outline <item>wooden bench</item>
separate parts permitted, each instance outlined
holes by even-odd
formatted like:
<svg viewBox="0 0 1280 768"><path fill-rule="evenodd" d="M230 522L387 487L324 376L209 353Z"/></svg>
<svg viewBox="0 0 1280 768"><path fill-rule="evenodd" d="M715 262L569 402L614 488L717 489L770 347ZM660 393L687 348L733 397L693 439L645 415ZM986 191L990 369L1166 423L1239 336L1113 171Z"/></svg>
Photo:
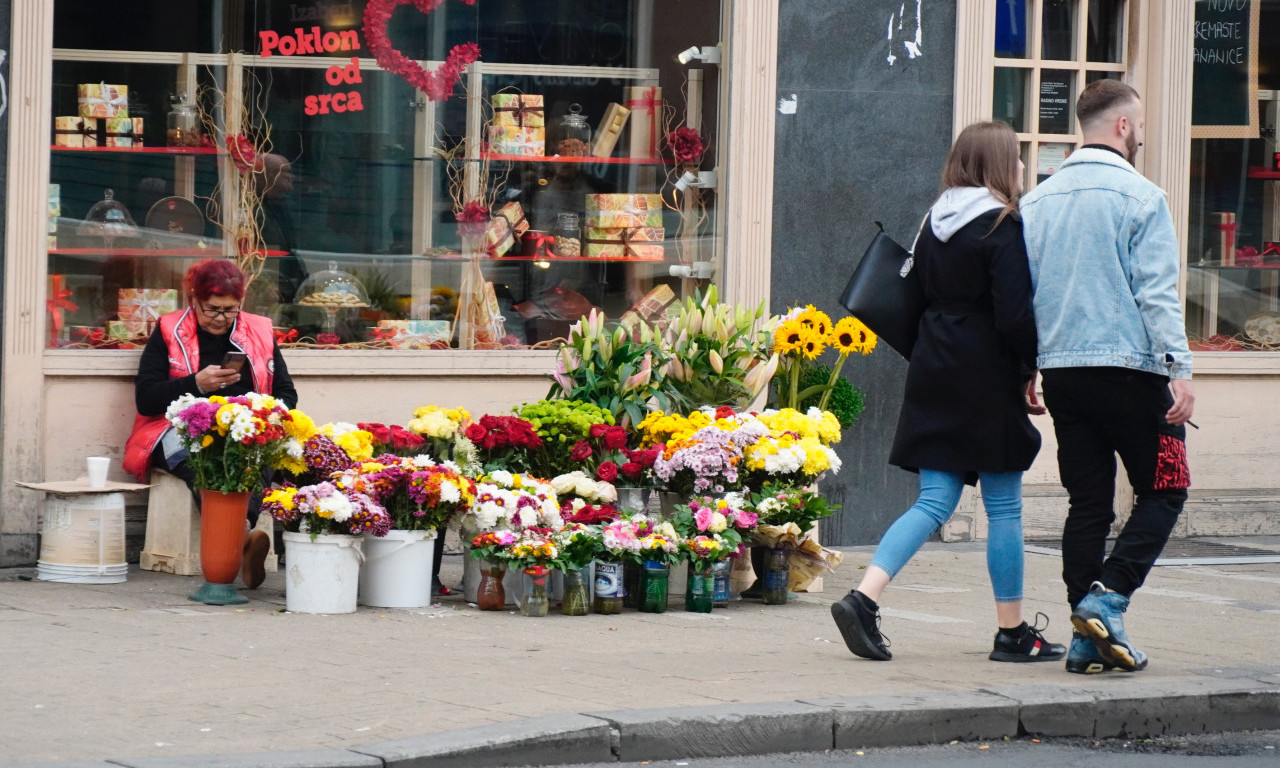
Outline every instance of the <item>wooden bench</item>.
<svg viewBox="0 0 1280 768"><path fill-rule="evenodd" d="M144 546L140 558L140 569L183 575L200 575L200 518L190 491L184 481L162 470L153 469L151 473ZM266 532L271 542L265 564L266 572L275 572L278 567L273 531L274 518L267 514L260 514L257 528Z"/></svg>

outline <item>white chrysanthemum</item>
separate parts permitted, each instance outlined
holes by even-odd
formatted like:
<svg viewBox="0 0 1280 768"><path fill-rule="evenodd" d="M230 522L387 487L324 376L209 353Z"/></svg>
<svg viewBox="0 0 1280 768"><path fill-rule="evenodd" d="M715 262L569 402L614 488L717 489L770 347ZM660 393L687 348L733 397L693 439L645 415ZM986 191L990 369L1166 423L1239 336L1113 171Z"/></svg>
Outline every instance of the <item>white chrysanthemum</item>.
<svg viewBox="0 0 1280 768"><path fill-rule="evenodd" d="M439 486L440 498L442 502L451 504L460 502L463 499L460 491L456 484L450 481L442 481Z"/></svg>
<svg viewBox="0 0 1280 768"><path fill-rule="evenodd" d="M277 401L272 395L263 393L252 392L248 394L252 407L256 410L270 410L276 407Z"/></svg>
<svg viewBox="0 0 1280 768"><path fill-rule="evenodd" d="M765 455L765 471L770 474L789 474L800 470L804 465L806 457L804 449L796 444L778 449L778 453Z"/></svg>
<svg viewBox="0 0 1280 768"><path fill-rule="evenodd" d="M407 460L412 464L412 466L418 469L425 469L436 465L436 463L432 457L426 454L419 454Z"/></svg>
<svg viewBox="0 0 1280 768"><path fill-rule="evenodd" d="M504 488L511 488L514 483L514 477L512 473L504 470L496 470L488 475L490 481Z"/></svg>
<svg viewBox="0 0 1280 768"><path fill-rule="evenodd" d="M735 491L724 495L723 499L728 507L732 509L742 509L746 507L747 503L743 494L739 492Z"/></svg>
<svg viewBox="0 0 1280 768"><path fill-rule="evenodd" d="M165 416L168 421L175 426L182 429L187 426L185 420L179 419L177 415L197 401L196 397L188 393L182 395L171 403L166 410Z"/></svg>
<svg viewBox="0 0 1280 768"><path fill-rule="evenodd" d="M341 523L349 519L353 511L350 501L344 494L333 494L319 500L316 512L320 517L331 519L336 522Z"/></svg>
<svg viewBox="0 0 1280 768"><path fill-rule="evenodd" d="M842 461L835 452L834 450L829 447L825 446L822 448L827 455L830 466L830 472L833 474L837 474L842 465Z"/></svg>
<svg viewBox="0 0 1280 768"><path fill-rule="evenodd" d="M457 474L463 475L461 468L458 464L451 460L446 460L440 463L440 466L448 470Z"/></svg>
<svg viewBox="0 0 1280 768"><path fill-rule="evenodd" d="M285 452L291 459L302 459L304 448L303 444L295 438L288 438L285 444Z"/></svg>
<svg viewBox="0 0 1280 768"><path fill-rule="evenodd" d="M255 421L251 413L245 409L235 414L229 429L229 435L231 439L237 442L242 442L254 436L257 432Z"/></svg>
<svg viewBox="0 0 1280 768"><path fill-rule="evenodd" d="M766 518L780 511L784 508L783 502L775 497L771 497L762 501L757 507L757 511L761 517Z"/></svg>

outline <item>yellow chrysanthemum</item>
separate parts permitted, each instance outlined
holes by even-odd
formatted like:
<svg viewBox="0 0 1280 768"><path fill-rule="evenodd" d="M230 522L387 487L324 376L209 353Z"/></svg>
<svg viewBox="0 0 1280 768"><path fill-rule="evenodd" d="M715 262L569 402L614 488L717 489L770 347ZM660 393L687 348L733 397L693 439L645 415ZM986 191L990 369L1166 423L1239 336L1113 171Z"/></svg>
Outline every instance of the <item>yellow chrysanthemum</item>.
<svg viewBox="0 0 1280 768"><path fill-rule="evenodd" d="M213 443L213 438L210 434L205 434L201 440L201 447L207 447Z"/></svg>
<svg viewBox="0 0 1280 768"><path fill-rule="evenodd" d="M291 487L273 489L264 494L263 503L277 503L287 511L291 511L296 507L295 497L298 489Z"/></svg>
<svg viewBox="0 0 1280 768"><path fill-rule="evenodd" d="M844 317L837 323L831 334L831 344L837 348L841 355L847 355L857 352L863 355L869 354L876 347L877 337L861 321L854 317Z"/></svg>
<svg viewBox="0 0 1280 768"><path fill-rule="evenodd" d="M835 414L830 411L823 411L820 418L817 422L817 437L826 445L832 445L840 442L842 438L841 429L839 421Z"/></svg>
<svg viewBox="0 0 1280 768"><path fill-rule="evenodd" d="M304 443L316 434L317 428L313 420L305 413L297 409L291 409L289 412L291 419L283 424L286 434Z"/></svg>

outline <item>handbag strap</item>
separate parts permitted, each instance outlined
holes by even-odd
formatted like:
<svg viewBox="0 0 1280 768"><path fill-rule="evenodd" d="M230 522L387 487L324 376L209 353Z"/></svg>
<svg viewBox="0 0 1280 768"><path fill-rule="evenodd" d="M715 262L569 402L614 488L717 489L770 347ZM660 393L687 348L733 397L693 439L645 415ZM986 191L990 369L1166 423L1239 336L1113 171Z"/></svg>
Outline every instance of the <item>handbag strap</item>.
<svg viewBox="0 0 1280 768"><path fill-rule="evenodd" d="M931 207L922 219L911 247L908 252L913 255L920 236L931 212ZM882 223L878 220L874 222L881 232L884 233L885 229Z"/></svg>

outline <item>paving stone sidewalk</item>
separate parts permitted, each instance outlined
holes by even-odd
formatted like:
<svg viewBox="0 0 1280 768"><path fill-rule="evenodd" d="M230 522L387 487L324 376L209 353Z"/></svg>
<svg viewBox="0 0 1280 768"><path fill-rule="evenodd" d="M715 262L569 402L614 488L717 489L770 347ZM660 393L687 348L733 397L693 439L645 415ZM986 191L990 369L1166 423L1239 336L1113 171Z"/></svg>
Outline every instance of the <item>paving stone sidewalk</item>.
<svg viewBox="0 0 1280 768"><path fill-rule="evenodd" d="M719 732L721 748L755 752L804 747L796 733L840 734L840 715L859 716L861 739L872 739L866 721L945 732L938 709L994 712L996 728L1017 728L1019 710L1029 718L1037 701L1097 710L1100 698L1152 714L1155 729L1194 726L1180 716L1210 708L1241 723L1253 715L1279 723L1276 696L1223 697L1237 690L1280 691L1280 669L1271 653L1280 616L1280 564L1208 565L1156 568L1125 618L1130 634L1153 659L1141 674L1068 675L1060 663L1000 664L987 661L995 626L982 544L929 544L891 586L883 603L883 630L892 640L893 662L868 662L847 653L827 609L850 587L870 559L871 547L851 548L823 594L796 595L786 607L739 601L710 615L686 613L676 597L665 614L527 618L513 612L481 613L455 597L423 610L362 609L350 616L309 616L285 612L284 573L271 574L246 606L209 608L189 601L198 579L131 570L123 585L76 585L27 580L35 569L0 570L0 649L4 667L4 696L0 698L0 765L114 760L133 765L212 765L201 756L276 752L278 766L391 765L395 745L405 755L424 744L453 744L459 753L490 745L491 764L506 764L501 741L528 757L536 734L567 732L626 759L691 756L699 733ZM1066 643L1070 632L1058 557L1027 555L1026 615L1047 614L1050 639ZM451 556L442 571L447 584L460 579L461 561ZM1280 551L1280 539L1254 538L1246 543ZM815 725L809 730L768 728L770 722Z"/></svg>

